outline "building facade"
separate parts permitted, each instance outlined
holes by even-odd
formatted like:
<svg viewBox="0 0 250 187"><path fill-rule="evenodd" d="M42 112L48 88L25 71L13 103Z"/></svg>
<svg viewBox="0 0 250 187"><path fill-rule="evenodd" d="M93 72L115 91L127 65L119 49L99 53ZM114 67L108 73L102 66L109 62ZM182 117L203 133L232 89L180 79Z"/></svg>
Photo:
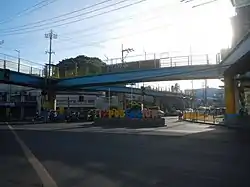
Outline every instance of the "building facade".
<svg viewBox="0 0 250 187"><path fill-rule="evenodd" d="M35 115L38 109L41 105L41 92L38 90L32 89L25 87L10 85L1 84L0 87L0 121L15 120L19 120L33 118Z"/></svg>

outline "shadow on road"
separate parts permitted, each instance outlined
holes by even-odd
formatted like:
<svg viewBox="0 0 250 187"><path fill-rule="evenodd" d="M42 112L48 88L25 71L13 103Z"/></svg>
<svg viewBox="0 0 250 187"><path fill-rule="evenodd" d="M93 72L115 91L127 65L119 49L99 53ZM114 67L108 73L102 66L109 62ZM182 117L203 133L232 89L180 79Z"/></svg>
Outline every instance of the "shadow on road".
<svg viewBox="0 0 250 187"><path fill-rule="evenodd" d="M78 186L91 187L150 187L154 186L161 187L171 186L176 187L191 187L195 186L210 187L233 186L237 187L242 186L250 186L250 182L249 178L250 172L250 142L249 133L232 131L220 127L216 127L209 131L180 136L156 136L121 134L114 134L60 131L32 131L18 130L17 132L34 154L47 169L60 187ZM20 150L16 147L12 148L17 151L1 152L1 159L4 154L10 157L20 157ZM10 135L2 137L1 144L7 146L3 142Z"/></svg>

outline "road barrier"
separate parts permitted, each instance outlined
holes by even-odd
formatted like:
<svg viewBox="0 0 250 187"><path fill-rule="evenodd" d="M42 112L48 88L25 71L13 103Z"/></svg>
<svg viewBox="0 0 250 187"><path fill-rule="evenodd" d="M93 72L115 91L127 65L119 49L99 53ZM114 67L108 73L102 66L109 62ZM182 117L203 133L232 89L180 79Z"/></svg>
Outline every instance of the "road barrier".
<svg viewBox="0 0 250 187"><path fill-rule="evenodd" d="M224 117L223 115L219 115L208 113L206 113L202 112L202 113L198 111L193 111L195 112L184 112L183 115L183 120L195 122L207 123L216 124L222 123L224 121Z"/></svg>

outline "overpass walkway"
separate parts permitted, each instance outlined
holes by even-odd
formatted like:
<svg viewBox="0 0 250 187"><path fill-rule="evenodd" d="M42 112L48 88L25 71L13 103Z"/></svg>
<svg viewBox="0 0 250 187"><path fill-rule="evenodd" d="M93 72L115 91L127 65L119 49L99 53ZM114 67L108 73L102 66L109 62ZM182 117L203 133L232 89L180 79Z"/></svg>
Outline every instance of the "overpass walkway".
<svg viewBox="0 0 250 187"><path fill-rule="evenodd" d="M196 79L207 79L218 78L222 76L223 71L218 64L215 64L215 62L211 63L207 55L200 55L198 56L192 56L193 60L191 61L189 56L184 56L170 57L158 59L154 59L150 61L159 61L159 66L154 68L147 69L143 69L143 64L148 62L151 60L146 60L130 62L123 63L122 65L138 64L138 67L134 70L124 71L123 69L119 69L123 72L115 72L96 75L76 77L71 78L57 79L51 79L50 82L55 89L86 88L96 86L100 86L103 88L108 85L116 84L123 84L140 82L161 81L179 80ZM6 83L27 86L38 88L44 88L46 83L43 72L44 68L41 64L40 67L28 66L25 64L20 64L5 60L0 60L0 68L4 68L0 72L0 83ZM5 69L11 69L8 79L4 76Z"/></svg>
<svg viewBox="0 0 250 187"><path fill-rule="evenodd" d="M207 55L199 55L197 56L192 56L192 61L190 60L190 56L184 56L168 57L159 59L143 60L139 60L130 62L120 63L116 64L117 67L121 67L117 71L117 69L110 73L106 73L97 75L85 76L69 78L60 79L56 85L59 87L78 87L101 86L115 84L121 84L143 82L165 81L178 80L210 79L219 78L223 76L224 68L221 68L215 61L211 62ZM145 68L144 63L147 64L146 67L149 66L149 61L153 64L160 64L157 66L149 68ZM131 66L133 63L133 70L126 68ZM129 69L129 71L125 70Z"/></svg>

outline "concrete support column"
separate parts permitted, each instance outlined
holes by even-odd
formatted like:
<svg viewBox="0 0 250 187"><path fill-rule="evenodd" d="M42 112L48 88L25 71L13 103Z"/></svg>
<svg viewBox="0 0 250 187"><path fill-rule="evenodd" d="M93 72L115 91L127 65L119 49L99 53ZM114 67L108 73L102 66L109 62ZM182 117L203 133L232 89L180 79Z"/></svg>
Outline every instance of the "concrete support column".
<svg viewBox="0 0 250 187"><path fill-rule="evenodd" d="M153 104L156 105L157 105L156 102L157 99L154 95L153 98Z"/></svg>
<svg viewBox="0 0 250 187"><path fill-rule="evenodd" d="M126 109L127 107L126 96L124 92L123 94L123 109Z"/></svg>
<svg viewBox="0 0 250 187"><path fill-rule="evenodd" d="M236 106L236 94L237 96L236 89L237 91L235 80L231 77L224 77L225 89L225 96L226 112L225 118L228 119L236 117L237 113Z"/></svg>
<svg viewBox="0 0 250 187"><path fill-rule="evenodd" d="M155 99L153 100L155 100L154 104L159 107L161 108L161 103L160 98L155 97Z"/></svg>
<svg viewBox="0 0 250 187"><path fill-rule="evenodd" d="M24 113L25 107L23 106L21 106L20 117L21 120L25 119L24 118ZM21 103L24 103L25 101L25 94L23 93L21 93L21 100L20 98Z"/></svg>
<svg viewBox="0 0 250 187"><path fill-rule="evenodd" d="M57 93L50 91L43 97L43 108L47 110L56 110L56 94Z"/></svg>
<svg viewBox="0 0 250 187"><path fill-rule="evenodd" d="M37 110L38 114L40 115L41 114L42 100L41 92L39 90L36 94Z"/></svg>
<svg viewBox="0 0 250 187"><path fill-rule="evenodd" d="M6 102L10 103L11 93L10 91L5 93L7 94L6 97ZM6 107L6 116L8 120L10 116L10 107Z"/></svg>

